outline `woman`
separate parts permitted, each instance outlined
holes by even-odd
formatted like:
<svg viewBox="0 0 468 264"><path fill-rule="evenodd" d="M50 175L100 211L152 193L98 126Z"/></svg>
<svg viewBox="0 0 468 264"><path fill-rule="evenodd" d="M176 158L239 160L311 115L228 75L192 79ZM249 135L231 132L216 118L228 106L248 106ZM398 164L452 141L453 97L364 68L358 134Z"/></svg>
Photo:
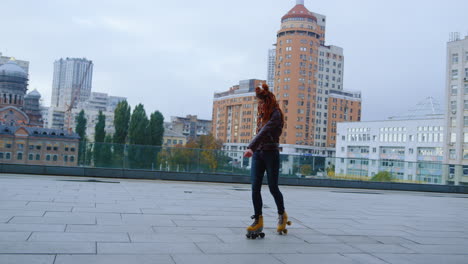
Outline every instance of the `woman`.
<svg viewBox="0 0 468 264"><path fill-rule="evenodd" d="M244 157L252 157L251 175L252 183L252 197L254 209L253 224L247 227L247 238L255 238L258 236L264 237L263 228L262 203L261 190L262 182L265 170L267 174L269 189L275 200L278 212L278 221L277 232L280 234L287 234L286 224L290 225L287 215L284 208L283 196L278 187L279 167L280 163L279 156L279 138L281 134L284 123L284 116L273 93L269 91L268 85L263 84L255 89L256 96L258 100L257 134L250 144L244 154Z"/></svg>

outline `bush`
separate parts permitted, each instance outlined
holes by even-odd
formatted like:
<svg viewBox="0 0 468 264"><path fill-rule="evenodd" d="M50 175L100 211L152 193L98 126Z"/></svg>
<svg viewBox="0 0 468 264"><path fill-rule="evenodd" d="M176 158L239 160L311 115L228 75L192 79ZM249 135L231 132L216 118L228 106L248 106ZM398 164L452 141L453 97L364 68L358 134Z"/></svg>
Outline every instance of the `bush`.
<svg viewBox="0 0 468 264"><path fill-rule="evenodd" d="M392 175L387 171L381 171L371 178L371 181L384 182L391 182L392 180Z"/></svg>
<svg viewBox="0 0 468 264"><path fill-rule="evenodd" d="M312 166L310 165L302 165L300 171L301 174L304 175L310 175L312 172Z"/></svg>

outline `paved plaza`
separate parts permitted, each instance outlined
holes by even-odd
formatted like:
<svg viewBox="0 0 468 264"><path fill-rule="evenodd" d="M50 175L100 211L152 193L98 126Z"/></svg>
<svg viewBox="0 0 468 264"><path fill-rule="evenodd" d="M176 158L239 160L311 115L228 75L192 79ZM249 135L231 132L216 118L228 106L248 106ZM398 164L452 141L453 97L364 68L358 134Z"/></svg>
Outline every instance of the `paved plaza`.
<svg viewBox="0 0 468 264"><path fill-rule="evenodd" d="M0 178L0 263L55 264L133 263L137 264L172 263L253 263L257 264L344 263L413 263L430 264L468 263L468 195L451 194L282 186L286 209L293 223L286 237L275 234L276 218L276 207L267 186L263 187L265 227L266 238L248 241L245 237L245 229L251 222L252 209L249 185L116 179L64 177L2 174Z"/></svg>

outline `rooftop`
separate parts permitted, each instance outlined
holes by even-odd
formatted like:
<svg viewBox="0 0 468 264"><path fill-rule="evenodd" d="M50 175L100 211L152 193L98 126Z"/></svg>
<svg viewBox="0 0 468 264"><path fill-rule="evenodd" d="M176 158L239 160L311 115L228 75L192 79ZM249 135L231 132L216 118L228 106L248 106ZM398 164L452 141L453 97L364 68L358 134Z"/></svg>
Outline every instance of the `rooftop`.
<svg viewBox="0 0 468 264"><path fill-rule="evenodd" d="M425 119L436 119L443 118L444 113L442 108L439 102L432 97L426 97L425 99L417 103L416 105L405 112L398 115L389 117L388 119L393 120L402 120Z"/></svg>
<svg viewBox="0 0 468 264"><path fill-rule="evenodd" d="M245 227L251 223L252 208L248 185L118 179L41 176L2 174L0 178L0 263L29 263L58 264L81 263L93 264L102 263L142 263L254 263L258 264L345 263L425 263L468 263L468 231L466 223L468 216L468 195L368 190L280 186L292 224L286 237L275 234L276 208L268 189L264 186L264 212L266 232L265 239L249 240L245 239Z"/></svg>

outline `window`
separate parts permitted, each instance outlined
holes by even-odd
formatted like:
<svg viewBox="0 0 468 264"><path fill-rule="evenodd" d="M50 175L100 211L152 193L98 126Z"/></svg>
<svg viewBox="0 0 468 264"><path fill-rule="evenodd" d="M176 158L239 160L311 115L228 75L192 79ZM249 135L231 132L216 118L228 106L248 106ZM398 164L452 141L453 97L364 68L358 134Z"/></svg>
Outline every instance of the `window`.
<svg viewBox="0 0 468 264"><path fill-rule="evenodd" d="M51 158L49 154L47 154L46 157L46 161L50 161Z"/></svg>
<svg viewBox="0 0 468 264"><path fill-rule="evenodd" d="M37 145L36 148L38 150L42 149L41 148L41 145Z"/></svg>
<svg viewBox="0 0 468 264"><path fill-rule="evenodd" d="M468 116L464 116L464 126L468 126Z"/></svg>
<svg viewBox="0 0 468 264"><path fill-rule="evenodd" d="M458 62L458 53L454 53L456 54L452 54L452 64L457 64Z"/></svg>
<svg viewBox="0 0 468 264"><path fill-rule="evenodd" d="M0 160L4 158L4 153L2 152L0 152Z"/></svg>
<svg viewBox="0 0 468 264"><path fill-rule="evenodd" d="M32 150L34 149L34 145L29 145L29 149Z"/></svg>
<svg viewBox="0 0 468 264"><path fill-rule="evenodd" d="M10 160L11 158L11 153L7 152L5 154L5 158L6 160Z"/></svg>
<svg viewBox="0 0 468 264"><path fill-rule="evenodd" d="M58 149L57 145L56 147L55 145L53 148L54 151L57 151Z"/></svg>
<svg viewBox="0 0 468 264"><path fill-rule="evenodd" d="M458 78L458 70L454 69L456 70L452 70L452 75L451 73L452 79L453 80L457 80Z"/></svg>
<svg viewBox="0 0 468 264"><path fill-rule="evenodd" d="M451 101L451 106L450 104L451 107L450 108L452 112L455 112L456 110L457 105L456 107L456 101Z"/></svg>
<svg viewBox="0 0 468 264"><path fill-rule="evenodd" d="M22 160L23 158L23 153L22 152L18 152L17 155L17 160Z"/></svg>
<svg viewBox="0 0 468 264"><path fill-rule="evenodd" d="M40 154L36 154L36 159L37 161L40 160Z"/></svg>
<svg viewBox="0 0 468 264"><path fill-rule="evenodd" d="M5 143L5 148L11 148L12 146L12 144L10 143Z"/></svg>
<svg viewBox="0 0 468 264"><path fill-rule="evenodd" d="M464 94L468 94L468 85L466 82L464 85Z"/></svg>
<svg viewBox="0 0 468 264"><path fill-rule="evenodd" d="M24 146L23 144L17 144L17 148L21 150L25 147Z"/></svg>
<svg viewBox="0 0 468 264"><path fill-rule="evenodd" d="M68 162L68 156L66 155L64 155L63 160L64 158L64 162Z"/></svg>
<svg viewBox="0 0 468 264"><path fill-rule="evenodd" d="M456 141L456 133L451 133L450 143L455 143Z"/></svg>
<svg viewBox="0 0 468 264"><path fill-rule="evenodd" d="M49 151L53 148L51 146L47 146L46 149L46 150L50 150Z"/></svg>
<svg viewBox="0 0 468 264"><path fill-rule="evenodd" d="M454 159L456 159L456 153L455 149L450 149L449 152L449 158L453 160Z"/></svg>
<svg viewBox="0 0 468 264"><path fill-rule="evenodd" d="M70 156L70 162L74 162L75 158L74 156Z"/></svg>
<svg viewBox="0 0 468 264"><path fill-rule="evenodd" d="M456 85L452 85L451 88L451 94L453 95L457 95L458 86Z"/></svg>
<svg viewBox="0 0 468 264"><path fill-rule="evenodd" d="M468 143L468 133L464 133L464 143Z"/></svg>
<svg viewBox="0 0 468 264"><path fill-rule="evenodd" d="M53 155L53 161L57 161L58 157L57 155Z"/></svg>
<svg viewBox="0 0 468 264"><path fill-rule="evenodd" d="M33 160L34 158L34 154L29 154L28 157L29 160Z"/></svg>
<svg viewBox="0 0 468 264"><path fill-rule="evenodd" d="M463 172L463 176L468 176L468 166L464 165L462 168Z"/></svg>
<svg viewBox="0 0 468 264"><path fill-rule="evenodd" d="M468 159L468 149L463 149L463 159Z"/></svg>
<svg viewBox="0 0 468 264"><path fill-rule="evenodd" d="M456 126L456 117L450 117L450 123L452 127L455 126Z"/></svg>
<svg viewBox="0 0 468 264"><path fill-rule="evenodd" d="M464 110L468 110L468 100L464 100Z"/></svg>

